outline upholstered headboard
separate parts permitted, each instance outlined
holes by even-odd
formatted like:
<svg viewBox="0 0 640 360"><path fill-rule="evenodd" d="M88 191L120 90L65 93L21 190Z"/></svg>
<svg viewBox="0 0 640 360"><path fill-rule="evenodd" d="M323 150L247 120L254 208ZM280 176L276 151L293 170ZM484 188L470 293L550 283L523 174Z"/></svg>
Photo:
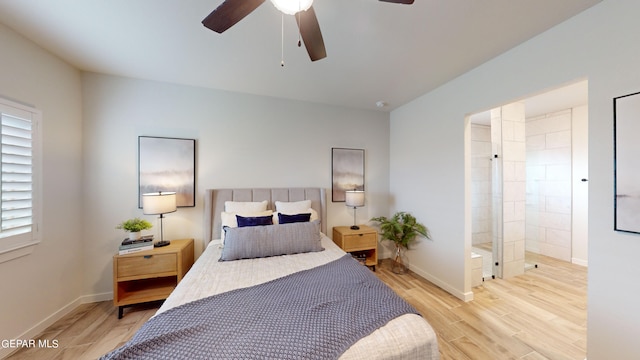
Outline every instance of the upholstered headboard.
<svg viewBox="0 0 640 360"><path fill-rule="evenodd" d="M224 210L225 206L225 201L262 201L266 200L268 202L267 209L275 210L275 201L289 202L307 200L311 200L311 206L318 214L321 224L321 231L326 234L326 194L325 189L321 188L247 188L243 189L207 189L205 193L204 208L204 245L207 246L211 240L219 239L221 230L221 214Z"/></svg>

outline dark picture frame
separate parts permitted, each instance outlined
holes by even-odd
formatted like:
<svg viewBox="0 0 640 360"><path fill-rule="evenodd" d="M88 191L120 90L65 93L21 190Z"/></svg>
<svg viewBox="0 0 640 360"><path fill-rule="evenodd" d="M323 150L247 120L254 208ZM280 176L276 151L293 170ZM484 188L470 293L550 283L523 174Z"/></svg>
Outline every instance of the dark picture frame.
<svg viewBox="0 0 640 360"><path fill-rule="evenodd" d="M177 207L195 207L195 149L196 143L195 139L143 136L138 136L138 143L138 207L142 209L142 194L163 191L175 191Z"/></svg>
<svg viewBox="0 0 640 360"><path fill-rule="evenodd" d="M357 190L364 191L365 159L365 149L332 148L332 202L345 202L345 190Z"/></svg>
<svg viewBox="0 0 640 360"><path fill-rule="evenodd" d="M614 230L632 233L640 233L640 167L638 163L640 156L640 143L637 138L640 133L640 92L613 98L614 113Z"/></svg>

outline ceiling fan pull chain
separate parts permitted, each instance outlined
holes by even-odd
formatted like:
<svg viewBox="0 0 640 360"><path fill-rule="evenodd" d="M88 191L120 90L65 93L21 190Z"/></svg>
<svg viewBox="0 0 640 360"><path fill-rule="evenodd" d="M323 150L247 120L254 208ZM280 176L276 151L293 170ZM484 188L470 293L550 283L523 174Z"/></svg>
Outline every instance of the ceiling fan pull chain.
<svg viewBox="0 0 640 360"><path fill-rule="evenodd" d="M283 67L285 66L284 59L284 13L282 13L281 16L281 67Z"/></svg>
<svg viewBox="0 0 640 360"><path fill-rule="evenodd" d="M299 5L298 11L296 15L298 16L298 21L299 25L298 30L299 28L298 35L298 47L301 47L301 31L300 29L302 25L301 22L300 12L301 10L301 1L298 1Z"/></svg>
<svg viewBox="0 0 640 360"><path fill-rule="evenodd" d="M299 23L298 30L298 44L297 42L298 47L301 47L301 30L302 24L300 14L300 12L299 12L295 15L298 16L298 25Z"/></svg>

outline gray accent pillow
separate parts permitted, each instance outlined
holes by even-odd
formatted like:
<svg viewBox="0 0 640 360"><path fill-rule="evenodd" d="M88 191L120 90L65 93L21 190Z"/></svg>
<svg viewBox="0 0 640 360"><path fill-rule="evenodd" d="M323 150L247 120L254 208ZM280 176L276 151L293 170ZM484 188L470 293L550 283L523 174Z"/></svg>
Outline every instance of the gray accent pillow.
<svg viewBox="0 0 640 360"><path fill-rule="evenodd" d="M321 246L320 221L314 221L312 222L304 222L285 224L261 226L241 227L234 228L230 227L225 227L225 241L221 256L220 261L225 261L242 259L257 258L280 255L322 251L325 249Z"/></svg>

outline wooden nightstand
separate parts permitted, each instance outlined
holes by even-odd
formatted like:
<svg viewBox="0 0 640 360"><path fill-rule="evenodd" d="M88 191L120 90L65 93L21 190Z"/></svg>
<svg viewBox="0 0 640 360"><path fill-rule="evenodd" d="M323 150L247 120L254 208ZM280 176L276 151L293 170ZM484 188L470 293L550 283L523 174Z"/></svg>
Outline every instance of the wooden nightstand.
<svg viewBox="0 0 640 360"><path fill-rule="evenodd" d="M191 267L194 261L194 239L183 239L181 240L171 240L170 245L124 255L113 255L114 306L118 306L118 319L123 317L123 307L135 304L166 299Z"/></svg>
<svg viewBox="0 0 640 360"><path fill-rule="evenodd" d="M366 258L365 265L372 267L374 271L378 261L377 246L378 234L376 229L365 225L359 225L360 229L355 231L348 226L339 226L333 228L333 241L342 249L346 252L362 252L366 254Z"/></svg>

